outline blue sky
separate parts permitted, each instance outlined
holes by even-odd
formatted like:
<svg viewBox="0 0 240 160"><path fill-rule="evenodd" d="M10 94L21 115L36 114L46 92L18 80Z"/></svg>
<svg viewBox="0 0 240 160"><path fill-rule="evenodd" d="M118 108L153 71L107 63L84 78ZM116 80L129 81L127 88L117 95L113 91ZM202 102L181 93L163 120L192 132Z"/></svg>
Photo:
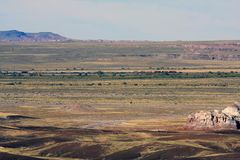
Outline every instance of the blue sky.
<svg viewBox="0 0 240 160"><path fill-rule="evenodd" d="M240 0L0 0L0 30L8 30L15 29L23 31L31 32L50 31L58 33L71 38L80 39L101 39L124 40L193 40L240 39L240 22L239 18L240 12Z"/></svg>

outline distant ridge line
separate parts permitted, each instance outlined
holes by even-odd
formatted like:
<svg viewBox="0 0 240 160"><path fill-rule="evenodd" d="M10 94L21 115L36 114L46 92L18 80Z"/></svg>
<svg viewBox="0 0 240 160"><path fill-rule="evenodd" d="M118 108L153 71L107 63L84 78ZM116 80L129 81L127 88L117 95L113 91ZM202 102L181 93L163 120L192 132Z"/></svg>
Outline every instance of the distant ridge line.
<svg viewBox="0 0 240 160"><path fill-rule="evenodd" d="M0 31L0 41L3 42L62 42L64 41L71 40L67 38L58 34L50 32L46 32L32 33L28 33L16 30L9 30L7 31Z"/></svg>

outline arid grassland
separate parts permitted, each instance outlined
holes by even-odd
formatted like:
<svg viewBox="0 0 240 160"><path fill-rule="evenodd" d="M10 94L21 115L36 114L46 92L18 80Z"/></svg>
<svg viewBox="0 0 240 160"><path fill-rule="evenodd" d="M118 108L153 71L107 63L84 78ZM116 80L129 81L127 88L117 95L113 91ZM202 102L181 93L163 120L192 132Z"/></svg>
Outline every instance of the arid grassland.
<svg viewBox="0 0 240 160"><path fill-rule="evenodd" d="M120 71L133 70L157 70L162 69L188 70L226 71L239 71L240 49L240 41L227 41L205 42L186 42L182 41L172 42L154 42L122 41L76 41L72 42L50 43L0 43L0 70L60 70L58 71L66 70L106 70Z"/></svg>
<svg viewBox="0 0 240 160"><path fill-rule="evenodd" d="M76 42L40 44L0 44L0 72L21 71L21 74L0 74L0 160L7 160L11 159L24 160L40 159L61 160L87 159L126 160L137 159L141 160L186 159L217 160L236 159L240 158L240 131L189 131L184 128L187 117L190 113L205 110L222 109L236 101L240 100L240 64L238 59L231 59L239 56L240 52L238 43L230 41L210 42L102 42L81 42ZM77 75L61 75L61 72L76 72ZM129 72L140 72L140 75L129 75ZM86 72L90 74L96 71L96 75L81 75ZM58 71L59 75L51 73ZM46 75L40 75L43 71Z"/></svg>

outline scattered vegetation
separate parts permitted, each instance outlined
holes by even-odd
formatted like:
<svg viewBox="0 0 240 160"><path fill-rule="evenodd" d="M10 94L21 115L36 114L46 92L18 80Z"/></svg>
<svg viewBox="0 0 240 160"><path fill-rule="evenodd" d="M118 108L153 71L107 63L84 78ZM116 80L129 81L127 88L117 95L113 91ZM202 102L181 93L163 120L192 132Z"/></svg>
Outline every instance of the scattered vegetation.
<svg viewBox="0 0 240 160"><path fill-rule="evenodd" d="M237 43L232 41L220 42L103 42L77 41L64 43L0 44L0 152L0 159L6 160L11 159L61 159L65 160L82 159L139 159L143 160L164 159L214 159L218 160L233 159L239 159L239 131L203 132L197 131L193 132L185 131L183 127L189 114L201 110L208 110L221 109L240 99L239 88L240 69L239 62L230 58L237 57L239 46L228 43Z"/></svg>

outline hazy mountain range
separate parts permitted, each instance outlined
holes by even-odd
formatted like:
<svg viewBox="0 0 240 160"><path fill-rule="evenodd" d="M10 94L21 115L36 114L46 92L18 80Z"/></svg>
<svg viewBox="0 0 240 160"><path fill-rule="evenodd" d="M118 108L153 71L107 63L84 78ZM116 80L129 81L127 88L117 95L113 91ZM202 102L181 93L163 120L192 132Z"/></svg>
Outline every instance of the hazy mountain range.
<svg viewBox="0 0 240 160"><path fill-rule="evenodd" d="M16 30L10 30L8 31L0 31L0 41L11 42L41 42L60 41L64 41L69 40L69 39L58 34L50 32L46 32L32 33L28 33Z"/></svg>

